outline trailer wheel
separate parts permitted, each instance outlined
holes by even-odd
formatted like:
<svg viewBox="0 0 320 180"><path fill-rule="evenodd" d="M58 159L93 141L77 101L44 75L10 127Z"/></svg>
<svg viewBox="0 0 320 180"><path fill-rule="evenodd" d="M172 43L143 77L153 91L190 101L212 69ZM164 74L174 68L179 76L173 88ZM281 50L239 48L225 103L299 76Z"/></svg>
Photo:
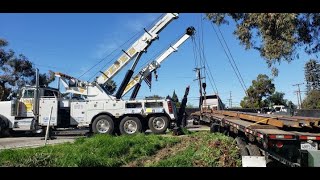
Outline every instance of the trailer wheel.
<svg viewBox="0 0 320 180"><path fill-rule="evenodd" d="M246 147L246 145L247 145L245 141L243 141L240 137L236 137L235 140L240 150L240 155L243 156L249 156L249 153Z"/></svg>
<svg viewBox="0 0 320 180"><path fill-rule="evenodd" d="M93 133L106 134L112 134L114 131L114 122L112 118L106 115L101 115L96 118L95 119L92 124L92 129Z"/></svg>
<svg viewBox="0 0 320 180"><path fill-rule="evenodd" d="M211 133L220 132L220 125L216 123L212 123L212 125L210 127L210 131Z"/></svg>
<svg viewBox="0 0 320 180"><path fill-rule="evenodd" d="M132 117L128 116L124 118L123 118L120 123L119 130L120 128L120 133L124 135L130 135L142 132L142 126L141 121L136 117Z"/></svg>
<svg viewBox="0 0 320 180"><path fill-rule="evenodd" d="M152 116L154 117L150 117L148 121L148 126L153 133L156 134L161 134L165 133L169 125L169 121L167 117L165 116Z"/></svg>
<svg viewBox="0 0 320 180"><path fill-rule="evenodd" d="M248 151L250 156L261 156L261 153L259 149L256 145L250 144L251 145L246 145L246 147Z"/></svg>

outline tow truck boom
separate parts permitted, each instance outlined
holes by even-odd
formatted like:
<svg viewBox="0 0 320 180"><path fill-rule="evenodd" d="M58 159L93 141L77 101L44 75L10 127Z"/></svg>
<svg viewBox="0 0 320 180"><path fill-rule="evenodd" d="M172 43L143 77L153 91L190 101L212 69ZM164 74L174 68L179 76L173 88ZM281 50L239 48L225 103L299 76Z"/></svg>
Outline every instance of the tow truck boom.
<svg viewBox="0 0 320 180"><path fill-rule="evenodd" d="M146 51L147 47L151 45L152 41L153 41L158 38L158 33L159 33L174 19L178 18L178 13L167 13L159 22L154 25L152 29L148 31L145 28L145 33L126 51L123 50L123 53L118 60L99 77L96 80L98 84L105 84L122 69L128 62L134 58L140 53Z"/></svg>
<svg viewBox="0 0 320 180"><path fill-rule="evenodd" d="M122 95L122 97L128 93L134 86L135 88L130 98L131 100L135 99L140 88L142 80L143 80L147 77L158 68L159 68L161 63L169 56L174 52L176 52L177 51L179 46L185 42L189 37L193 36L195 32L195 28L191 26L186 29L186 33L177 41L172 45L163 53L145 67L138 73L135 75L133 79L129 82L124 91Z"/></svg>
<svg viewBox="0 0 320 180"><path fill-rule="evenodd" d="M135 59L134 63L130 69L127 73L122 83L117 92L116 99L120 99L119 98L131 77L133 73L134 69L138 62L141 56L147 49L152 43L156 39L158 39L158 34L173 20L178 18L178 13L167 13L149 30L144 29L145 33L135 42L126 50L122 50L123 52L121 56L104 72L100 71L101 75L95 79L92 83L79 80L77 80L74 78L68 77L61 73L56 73L56 76L60 78L63 83L64 87L66 88L66 92L77 94L87 95L91 99L99 99L104 98L111 99L115 99L115 97L111 96L104 88L107 83L125 66L132 60ZM75 81L72 86L66 82L71 80Z"/></svg>

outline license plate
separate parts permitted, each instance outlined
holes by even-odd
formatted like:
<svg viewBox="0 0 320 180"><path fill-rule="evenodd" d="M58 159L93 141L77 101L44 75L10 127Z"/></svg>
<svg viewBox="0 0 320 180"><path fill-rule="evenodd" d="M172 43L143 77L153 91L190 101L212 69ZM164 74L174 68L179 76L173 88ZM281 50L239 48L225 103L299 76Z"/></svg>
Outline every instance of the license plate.
<svg viewBox="0 0 320 180"><path fill-rule="evenodd" d="M309 143L307 142L301 142L301 149L304 150L318 150L318 143L316 142Z"/></svg>

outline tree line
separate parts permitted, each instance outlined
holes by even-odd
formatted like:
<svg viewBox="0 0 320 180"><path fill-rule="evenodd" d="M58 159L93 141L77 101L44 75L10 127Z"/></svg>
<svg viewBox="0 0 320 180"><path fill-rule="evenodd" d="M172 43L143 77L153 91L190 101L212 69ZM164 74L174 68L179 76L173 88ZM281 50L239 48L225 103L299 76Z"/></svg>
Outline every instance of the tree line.
<svg viewBox="0 0 320 180"><path fill-rule="evenodd" d="M35 84L36 78L36 69L34 65L27 57L22 54L17 55L12 49L8 49L9 43L4 39L0 39L0 101L8 100L9 95L14 96L16 95L19 88L26 85L31 85ZM48 86L48 84L55 80L54 72L50 71L47 73L39 73L39 84L42 86Z"/></svg>
<svg viewBox="0 0 320 180"><path fill-rule="evenodd" d="M315 55L317 58L320 51L320 13L206 13L206 18L218 27L222 25L229 25L232 20L235 24L234 29L234 34L242 46L247 50L251 49L258 51L265 62L271 70L272 76L276 77L280 73L274 65L283 61L288 62L295 60L300 59L299 53L302 49L307 55ZM275 91L275 88L271 78L263 74L259 74L257 79L252 81L252 85L246 90L246 95L241 102L241 107L247 107L258 108L274 104L288 105L293 103L284 99L284 93ZM302 102L302 108L313 109L320 109L320 93L319 89L320 79L320 66L316 59L312 59L306 63L305 68L306 96Z"/></svg>

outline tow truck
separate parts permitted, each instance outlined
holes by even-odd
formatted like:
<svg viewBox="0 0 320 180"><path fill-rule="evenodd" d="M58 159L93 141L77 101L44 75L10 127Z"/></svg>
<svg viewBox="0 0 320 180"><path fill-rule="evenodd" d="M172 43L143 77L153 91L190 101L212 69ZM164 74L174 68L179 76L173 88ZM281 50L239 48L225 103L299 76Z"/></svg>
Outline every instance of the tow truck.
<svg viewBox="0 0 320 180"><path fill-rule="evenodd" d="M180 45L193 35L195 31L193 27L189 27L182 37L174 45L169 47L165 52L132 79L135 67L142 55L152 43L154 40L158 39L158 35L169 23L178 18L178 13L166 13L148 32L145 28L145 33L119 57L111 66L92 82L82 81L69 75L63 73L57 72L55 74L66 89L65 94L79 95L84 98L66 98L59 88L40 87L38 80L35 86L26 86L21 89L18 98L14 99L10 101L0 102L0 132L7 134L11 131L21 128L22 126L27 127L33 132L45 129L48 125L52 128L89 127L89 130L94 133L109 134L119 133L120 134L134 134L149 129L154 133L158 134L166 132L167 129L173 127L177 118L177 111L175 106L170 99L150 100L123 100L121 97L137 84L141 85L141 81L156 69L160 67L161 62L171 54L176 51ZM122 82L115 95L110 94L105 87L117 73L132 60L134 60L133 64L126 74ZM138 90L133 92L137 94Z"/></svg>

